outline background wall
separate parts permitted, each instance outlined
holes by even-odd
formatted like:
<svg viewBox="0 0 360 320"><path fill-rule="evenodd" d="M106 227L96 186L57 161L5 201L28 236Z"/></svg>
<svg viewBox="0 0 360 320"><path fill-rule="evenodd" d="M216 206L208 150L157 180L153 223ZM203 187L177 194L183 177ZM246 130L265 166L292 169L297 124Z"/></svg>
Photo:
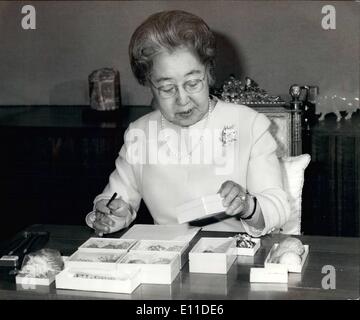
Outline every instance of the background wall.
<svg viewBox="0 0 360 320"><path fill-rule="evenodd" d="M217 76L217 86L232 72L239 77L250 76L271 94L286 95L292 83L319 85L322 92L331 89L359 96L359 3L326 1L120 1L68 1L28 1L24 2L2 1L0 5L0 105L48 104L81 105L88 104L88 88L87 77L93 70L103 67L113 67L120 70L122 98L122 104L144 105L150 102L149 91L137 84L131 73L127 53L127 48L132 32L147 17L154 12L171 9L183 9L201 16L217 34L219 54ZM21 25L21 9L26 3L36 7L37 30L22 30ZM323 30L321 26L321 7L329 3L336 7L336 30Z"/></svg>

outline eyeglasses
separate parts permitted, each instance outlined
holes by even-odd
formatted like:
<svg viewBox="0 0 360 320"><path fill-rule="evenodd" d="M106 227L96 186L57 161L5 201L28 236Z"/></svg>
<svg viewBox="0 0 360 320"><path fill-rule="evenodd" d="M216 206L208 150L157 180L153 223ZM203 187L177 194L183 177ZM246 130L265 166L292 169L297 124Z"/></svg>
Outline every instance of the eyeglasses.
<svg viewBox="0 0 360 320"><path fill-rule="evenodd" d="M158 90L160 97L166 99L173 97L178 94L179 89L178 85L174 84L170 84L158 87L156 87L149 77L149 81L154 88ZM192 79L185 82L184 82L182 86L186 92L190 94L194 94L199 92L203 90L204 86L204 81L206 76L206 72L202 79Z"/></svg>

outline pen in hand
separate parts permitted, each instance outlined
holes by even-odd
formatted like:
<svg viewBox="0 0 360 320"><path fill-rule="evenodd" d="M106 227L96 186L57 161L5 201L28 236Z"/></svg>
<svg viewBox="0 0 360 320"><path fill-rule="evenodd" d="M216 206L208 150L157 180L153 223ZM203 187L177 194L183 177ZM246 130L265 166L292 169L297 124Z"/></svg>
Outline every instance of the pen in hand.
<svg viewBox="0 0 360 320"><path fill-rule="evenodd" d="M114 199L115 199L117 195L116 191L109 200L106 205L106 207L110 208L109 207L109 206Z"/></svg>
<svg viewBox="0 0 360 320"><path fill-rule="evenodd" d="M106 205L106 207L110 209L109 206L116 197L117 195L116 191L109 200ZM97 232L98 236L102 237L103 236L103 232Z"/></svg>

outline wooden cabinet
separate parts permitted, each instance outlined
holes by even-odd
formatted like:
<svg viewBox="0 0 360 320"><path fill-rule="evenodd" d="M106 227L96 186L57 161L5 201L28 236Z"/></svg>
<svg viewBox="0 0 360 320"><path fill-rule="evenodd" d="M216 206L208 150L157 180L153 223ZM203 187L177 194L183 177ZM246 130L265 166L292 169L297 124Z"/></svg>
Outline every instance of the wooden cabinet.
<svg viewBox="0 0 360 320"><path fill-rule="evenodd" d="M131 113L124 113L114 114L119 117L111 121L96 121L85 112L89 107L37 107L0 107L0 141L3 151L0 160L0 175L1 201L7 227L0 236L4 237L14 232L22 229L29 224L38 223L73 224L84 224L84 217L92 208L92 202L95 196L101 192L107 183L109 174L114 170L114 163L123 141L123 135L129 121L129 117L136 118L149 111L148 107L134 109Z"/></svg>
<svg viewBox="0 0 360 320"><path fill-rule="evenodd" d="M359 201L360 195L360 114L358 111L350 120L342 120L336 123L336 117L331 115L327 116L325 120L316 124L312 129L311 134L311 140L312 160L309 166L306 170L303 198L303 228L306 234L318 234L336 236L360 236L359 224L360 210Z"/></svg>

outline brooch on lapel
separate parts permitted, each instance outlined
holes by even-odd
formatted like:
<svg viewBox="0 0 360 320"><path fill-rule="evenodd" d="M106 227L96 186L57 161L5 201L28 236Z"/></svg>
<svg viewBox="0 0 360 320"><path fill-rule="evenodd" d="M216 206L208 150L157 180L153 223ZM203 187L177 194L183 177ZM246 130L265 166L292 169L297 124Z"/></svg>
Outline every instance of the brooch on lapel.
<svg viewBox="0 0 360 320"><path fill-rule="evenodd" d="M230 125L232 126L225 126L222 131L221 134L220 141L221 141L223 146L225 146L232 142L236 141L236 130L234 129L234 125Z"/></svg>

